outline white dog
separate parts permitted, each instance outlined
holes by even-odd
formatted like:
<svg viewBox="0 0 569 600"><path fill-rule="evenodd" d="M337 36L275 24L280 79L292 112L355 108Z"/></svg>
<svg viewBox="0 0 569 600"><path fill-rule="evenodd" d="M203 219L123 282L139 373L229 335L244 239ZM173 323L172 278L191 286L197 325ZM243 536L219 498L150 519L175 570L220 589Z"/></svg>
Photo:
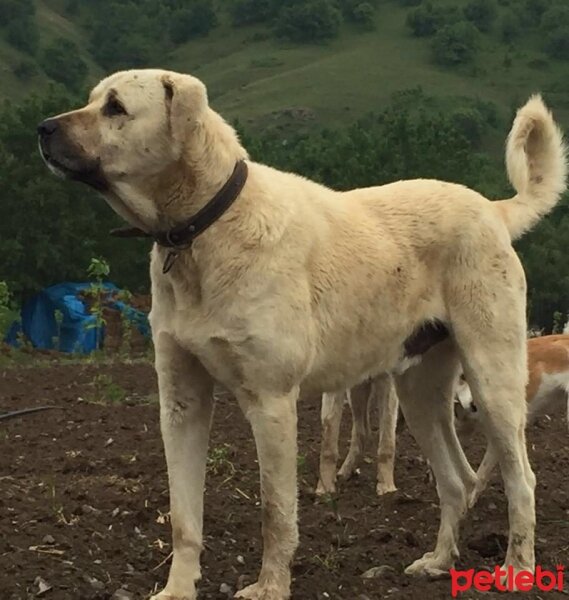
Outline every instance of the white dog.
<svg viewBox="0 0 569 600"><path fill-rule="evenodd" d="M529 378L526 388L526 399L528 406L527 425L535 421L538 416L558 412L562 406L567 412L567 421L569 427L569 335L551 335L528 339L528 364ZM473 399L471 389L462 373L457 382L455 397L455 412L460 430L467 434L480 427L484 431L484 420ZM477 473L478 481L470 504L474 504L487 485L493 470L498 462L498 458L493 446L489 444Z"/></svg>
<svg viewBox="0 0 569 600"><path fill-rule="evenodd" d="M42 156L54 172L98 188L116 212L155 240L151 261L153 304L150 317L155 347L161 409L161 424L170 484L173 557L168 583L158 600L194 600L200 572L204 479L215 379L232 391L252 426L260 465L264 552L258 582L238 592L237 597L259 600L283 600L290 597L291 561L298 543L297 510L297 400L301 386L311 394L343 390L423 356L421 362L397 377L397 392L407 424L433 466L441 505L441 523L435 550L424 555L406 570L414 574L446 572L457 560L458 529L477 479L461 448L453 426L452 393L460 359L500 461L509 503L510 538L505 563L517 570L534 569L535 481L525 446L525 384L527 377L525 331L526 281L512 243L554 207L565 187L566 166L561 134L539 97L534 97L517 113L506 151L508 174L517 193L513 198L493 203L461 185L431 180L406 181L342 193L250 160L232 128L209 107L205 85L194 77L160 70L135 70L113 74L94 87L86 107L48 119L38 126Z"/></svg>
<svg viewBox="0 0 569 600"><path fill-rule="evenodd" d="M319 477L316 493L320 495L336 492L336 467L339 454L339 439L340 427L344 405L347 401L350 407L352 416L352 429L349 451L337 475L346 480L353 474L362 458L367 444L371 436L370 413L373 404L377 406L379 421L379 436L377 454L377 478L376 491L379 496L396 491L394 479L394 466L396 443L396 433L399 404L392 377L388 374L382 374L345 392L323 394L321 411L322 431Z"/></svg>

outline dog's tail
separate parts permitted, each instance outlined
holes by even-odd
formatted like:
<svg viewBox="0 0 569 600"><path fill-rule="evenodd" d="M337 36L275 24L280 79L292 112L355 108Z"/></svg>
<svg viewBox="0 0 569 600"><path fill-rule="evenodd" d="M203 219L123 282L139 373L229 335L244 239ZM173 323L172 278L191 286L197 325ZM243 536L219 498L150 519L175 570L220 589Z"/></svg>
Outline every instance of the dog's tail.
<svg viewBox="0 0 569 600"><path fill-rule="evenodd" d="M519 238L545 215L553 209L566 187L567 164L565 147L562 133L539 95L534 95L517 113L507 141L506 150L506 164L509 179L517 193L513 198L493 203L505 222L513 240Z"/></svg>

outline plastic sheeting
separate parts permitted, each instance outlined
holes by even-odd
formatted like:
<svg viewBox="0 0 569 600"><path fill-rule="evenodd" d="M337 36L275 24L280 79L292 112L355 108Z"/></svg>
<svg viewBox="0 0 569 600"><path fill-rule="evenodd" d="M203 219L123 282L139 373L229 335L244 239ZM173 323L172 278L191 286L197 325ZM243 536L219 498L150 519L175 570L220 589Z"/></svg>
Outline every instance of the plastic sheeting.
<svg viewBox="0 0 569 600"><path fill-rule="evenodd" d="M22 308L20 321L14 323L8 332L6 342L17 347L21 333L38 349L57 349L64 352L89 353L96 349L97 335L94 316L90 314L86 305L80 296L82 292L90 287L90 283L62 283L44 289L25 303ZM116 308L145 336L149 336L150 330L146 314L118 300L106 303L106 305ZM107 292L119 291L118 287L106 281L103 286ZM61 325L56 322L56 310L62 314ZM100 346L104 338L104 326L98 337Z"/></svg>

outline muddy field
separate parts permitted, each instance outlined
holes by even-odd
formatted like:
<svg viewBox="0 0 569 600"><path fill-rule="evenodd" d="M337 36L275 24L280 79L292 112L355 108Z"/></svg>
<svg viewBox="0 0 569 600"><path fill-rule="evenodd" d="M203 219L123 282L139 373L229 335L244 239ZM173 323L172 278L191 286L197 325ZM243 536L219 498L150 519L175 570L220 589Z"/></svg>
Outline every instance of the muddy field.
<svg viewBox="0 0 569 600"><path fill-rule="evenodd" d="M170 549L166 472L159 432L155 376L149 364L60 364L0 368L0 412L39 405L57 405L59 409L0 422L0 599L21 600L37 597L58 600L144 599L166 581ZM300 405L300 454L299 459L301 544L293 567L293 599L304 600L449 599L450 582L413 580L402 574L403 567L433 547L439 520L434 486L425 480L425 463L404 426L399 439L396 475L399 492L381 500L374 495L374 461L364 464L358 477L343 485L335 502L315 503L314 491L319 445L319 404L317 398ZM232 399L221 396L217 405L208 469L203 566L200 599L230 599L231 591L253 581L260 564L260 524L257 464L248 426ZM531 458L538 476L537 505L538 513L537 562L547 568L569 560L569 438L565 421L560 417L539 422L530 432ZM501 486L496 481L469 516L463 529L460 566L493 567L504 558L507 510ZM363 580L360 574L379 564L391 567L381 579ZM522 598L567 598L569 593L530 593L510 595ZM480 439L468 442L469 455L480 458ZM347 442L349 419L346 413L343 438ZM478 597L468 592L463 598Z"/></svg>

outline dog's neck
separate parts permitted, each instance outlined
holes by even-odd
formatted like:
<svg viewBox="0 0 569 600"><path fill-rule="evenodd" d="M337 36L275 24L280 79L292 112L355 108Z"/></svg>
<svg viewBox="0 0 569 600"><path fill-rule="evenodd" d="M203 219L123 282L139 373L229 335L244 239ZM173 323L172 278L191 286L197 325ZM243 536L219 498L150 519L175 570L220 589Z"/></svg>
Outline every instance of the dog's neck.
<svg viewBox="0 0 569 600"><path fill-rule="evenodd" d="M248 158L247 153L240 143L233 129L214 111L208 110L203 123L198 124L179 161L171 165L152 181L150 189L158 211L161 228L170 228L184 223L208 203L231 177L237 161Z"/></svg>

